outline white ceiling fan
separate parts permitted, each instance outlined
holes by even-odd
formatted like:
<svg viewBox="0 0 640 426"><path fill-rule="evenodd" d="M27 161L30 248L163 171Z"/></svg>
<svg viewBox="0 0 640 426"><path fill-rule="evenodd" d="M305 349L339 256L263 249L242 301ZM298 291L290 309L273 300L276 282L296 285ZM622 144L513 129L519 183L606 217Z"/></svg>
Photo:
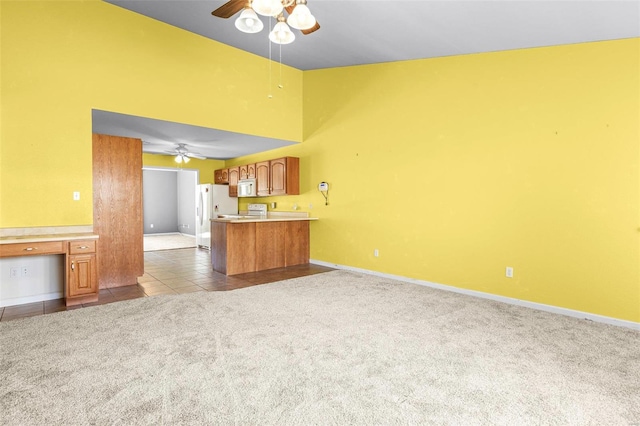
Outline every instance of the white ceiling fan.
<svg viewBox="0 0 640 426"><path fill-rule="evenodd" d="M194 158L203 160L207 158L196 152L191 152L186 148L186 144L182 143L178 143L176 148L171 151L165 151L165 152L176 156L174 160L178 163L183 163L181 162L188 163L190 160L190 158Z"/></svg>

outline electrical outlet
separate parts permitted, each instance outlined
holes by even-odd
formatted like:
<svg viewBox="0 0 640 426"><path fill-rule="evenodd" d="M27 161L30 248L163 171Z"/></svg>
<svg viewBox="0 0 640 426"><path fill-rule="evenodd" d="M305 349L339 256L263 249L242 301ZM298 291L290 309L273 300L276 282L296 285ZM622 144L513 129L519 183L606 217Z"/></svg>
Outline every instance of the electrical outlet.
<svg viewBox="0 0 640 426"><path fill-rule="evenodd" d="M73 194L73 200L80 200L80 192L76 191L74 191Z"/></svg>
<svg viewBox="0 0 640 426"><path fill-rule="evenodd" d="M21 269L21 276L23 277L27 277L31 275L31 273L30 268L26 266L22 266Z"/></svg>
<svg viewBox="0 0 640 426"><path fill-rule="evenodd" d="M513 272L514 274L513 267L506 267L506 277L511 278L513 278Z"/></svg>
<svg viewBox="0 0 640 426"><path fill-rule="evenodd" d="M374 249L374 257L379 257L379 251L378 249Z"/></svg>
<svg viewBox="0 0 640 426"><path fill-rule="evenodd" d="M18 278L20 275L20 268L15 267L11 267L10 270L10 278Z"/></svg>

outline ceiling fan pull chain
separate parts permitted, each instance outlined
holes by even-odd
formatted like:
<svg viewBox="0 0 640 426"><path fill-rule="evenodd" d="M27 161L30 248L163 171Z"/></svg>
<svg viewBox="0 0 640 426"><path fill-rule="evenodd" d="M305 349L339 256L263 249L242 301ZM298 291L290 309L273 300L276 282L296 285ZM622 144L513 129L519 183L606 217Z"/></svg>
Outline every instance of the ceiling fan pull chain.
<svg viewBox="0 0 640 426"><path fill-rule="evenodd" d="M278 88L281 89L283 88L282 81L282 44L280 44L279 47L279 81Z"/></svg>

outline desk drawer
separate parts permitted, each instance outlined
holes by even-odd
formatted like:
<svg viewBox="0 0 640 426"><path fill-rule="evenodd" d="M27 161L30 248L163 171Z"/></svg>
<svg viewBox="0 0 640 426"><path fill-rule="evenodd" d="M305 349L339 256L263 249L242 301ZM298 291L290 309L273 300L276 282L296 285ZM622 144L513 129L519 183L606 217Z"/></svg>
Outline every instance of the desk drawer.
<svg viewBox="0 0 640 426"><path fill-rule="evenodd" d="M24 256L35 255L58 254L65 253L63 241L51 241L49 242L19 243L7 244L0 245L0 257L7 257Z"/></svg>
<svg viewBox="0 0 640 426"><path fill-rule="evenodd" d="M69 254L74 255L72 254L95 253L96 251L96 240L80 240L76 241L69 241Z"/></svg>

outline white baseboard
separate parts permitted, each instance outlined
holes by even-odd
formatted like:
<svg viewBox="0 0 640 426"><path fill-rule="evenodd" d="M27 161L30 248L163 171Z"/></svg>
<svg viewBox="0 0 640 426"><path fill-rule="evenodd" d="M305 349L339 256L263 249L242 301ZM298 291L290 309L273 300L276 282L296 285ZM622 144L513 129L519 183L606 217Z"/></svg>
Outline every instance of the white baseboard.
<svg viewBox="0 0 640 426"><path fill-rule="evenodd" d="M144 237L159 236L179 235L185 236L188 237L196 238L196 236L191 234L188 234L180 232L171 232L167 233L159 233L147 234L143 234Z"/></svg>
<svg viewBox="0 0 640 426"><path fill-rule="evenodd" d="M570 309L518 299L472 290L410 278L402 276L383 273L375 271L311 259L310 263L333 268L352 271L396 280L425 286L433 288L491 300L524 307L572 317L576 318L589 320L606 324L640 330L640 323Z"/></svg>
<svg viewBox="0 0 640 426"><path fill-rule="evenodd" d="M19 305L38 302L59 299L64 297L64 294L61 292L54 292L56 293L39 294L31 296L21 297L2 300L0 302L0 307L3 307Z"/></svg>

